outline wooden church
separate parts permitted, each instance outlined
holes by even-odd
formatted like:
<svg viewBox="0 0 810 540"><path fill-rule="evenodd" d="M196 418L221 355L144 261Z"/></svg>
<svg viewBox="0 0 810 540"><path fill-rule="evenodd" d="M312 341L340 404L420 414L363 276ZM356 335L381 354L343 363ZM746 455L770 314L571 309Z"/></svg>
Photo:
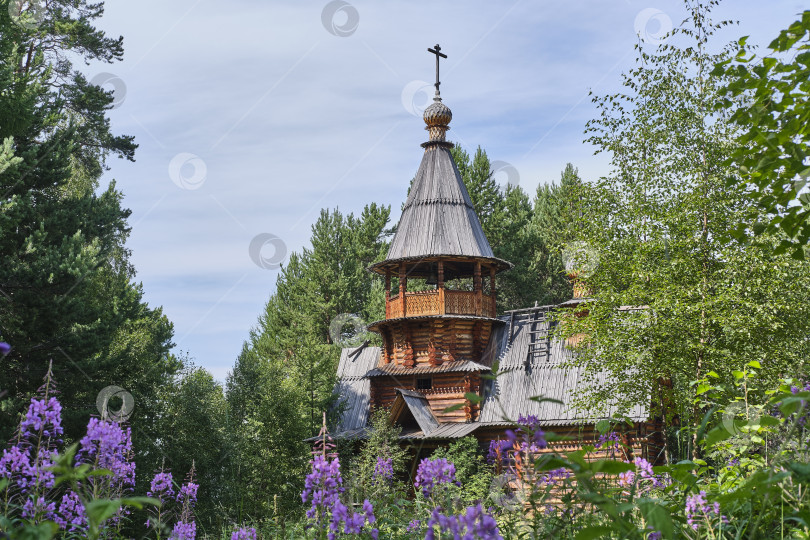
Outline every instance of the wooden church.
<svg viewBox="0 0 810 540"><path fill-rule="evenodd" d="M442 101L439 90L438 57L442 56L438 44L432 52L437 55L437 78L434 102L423 112L429 139L423 145L424 153L385 260L368 268L385 279L385 319L370 324L368 329L381 335L383 347L365 346L343 349L338 366L339 422L330 431L335 438L363 438L367 432L370 412L374 408L390 409L391 421L402 428L401 440L412 447L414 459L423 457L436 447L472 434L483 443L501 437L520 415L536 415L547 429L569 437L567 442L551 443L549 451L566 451L595 440L595 423L614 411L592 414L571 406L583 379L581 369L565 367L572 349L551 336L549 314L557 308L574 306L585 299L575 298L561 306L533 307L496 314L496 274L511 269L511 263L495 257L450 151L453 145L445 139L453 113ZM647 459L653 431L646 406L638 405L628 415L634 427L624 434L626 445ZM408 291L408 280L420 280L429 290ZM488 376L497 361L499 374L494 380ZM536 396L555 399L562 403L531 400ZM465 397L469 392L482 397L480 403ZM578 287L574 297L584 296Z"/></svg>

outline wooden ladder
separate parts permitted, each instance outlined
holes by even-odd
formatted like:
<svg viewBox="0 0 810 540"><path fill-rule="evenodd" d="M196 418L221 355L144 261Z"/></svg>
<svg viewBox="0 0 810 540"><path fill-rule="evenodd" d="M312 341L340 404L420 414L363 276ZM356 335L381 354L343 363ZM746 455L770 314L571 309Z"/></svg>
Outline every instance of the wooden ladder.
<svg viewBox="0 0 810 540"><path fill-rule="evenodd" d="M530 313L529 331L530 341L525 362L526 370L530 369L533 360L545 358L547 362L550 357L551 343L549 331L550 323L548 315L551 310L547 307L539 307Z"/></svg>

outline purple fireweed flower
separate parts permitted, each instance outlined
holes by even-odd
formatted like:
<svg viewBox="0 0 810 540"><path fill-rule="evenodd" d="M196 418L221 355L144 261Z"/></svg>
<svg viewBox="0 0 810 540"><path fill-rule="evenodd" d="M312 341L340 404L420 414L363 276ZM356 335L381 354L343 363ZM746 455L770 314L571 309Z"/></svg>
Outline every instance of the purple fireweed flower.
<svg viewBox="0 0 810 540"><path fill-rule="evenodd" d="M795 385L791 386L791 393L795 395L796 394L800 392L806 392L810 391L810 382L804 385L804 387L802 387Z"/></svg>
<svg viewBox="0 0 810 540"><path fill-rule="evenodd" d="M196 504L197 498L197 493L199 485L192 482L188 482L181 487L180 491L177 495L177 501L181 503L187 499L192 507Z"/></svg>
<svg viewBox="0 0 810 540"><path fill-rule="evenodd" d="M195 540L196 536L196 525L194 521L191 521L187 523L181 520L176 523L170 536L170 540Z"/></svg>
<svg viewBox="0 0 810 540"><path fill-rule="evenodd" d="M135 463L131 461L132 453L131 428L124 429L115 422L103 421L92 417L88 423L86 435L80 441L80 447L77 458L78 463L93 463L99 468L112 471L112 477L100 477L102 482L108 482L110 488L119 493L125 490L132 491L135 483Z"/></svg>
<svg viewBox="0 0 810 540"><path fill-rule="evenodd" d="M305 488L301 496L304 503L311 502L311 506L306 513L307 518L315 521L315 526L321 530L328 528L327 536L330 540L335 539L341 531L346 534L359 534L376 521L372 504L367 499L363 503L363 512L353 513L338 499L343 490L338 457L331 461L325 459L322 455L318 455L311 461L312 471L305 479ZM375 540L379 533L377 529L369 529L369 533Z"/></svg>
<svg viewBox="0 0 810 540"><path fill-rule="evenodd" d="M536 452L547 447L545 439L545 434L541 428L539 419L533 415L526 416L520 415L517 421L519 428L516 430L506 430L505 435L510 442L512 447L516 449L517 444L521 449L531 453Z"/></svg>
<svg viewBox="0 0 810 540"><path fill-rule="evenodd" d="M373 505L366 499L363 503L363 508L365 517L369 524L375 523L376 519L374 513Z"/></svg>
<svg viewBox="0 0 810 540"><path fill-rule="evenodd" d="M84 506L76 493L70 490L62 496L58 514L54 520L61 528L70 532L79 532L87 530L87 521Z"/></svg>
<svg viewBox="0 0 810 540"><path fill-rule="evenodd" d="M411 521L408 525L406 529L406 532L414 532L418 531L421 527L421 521L416 519Z"/></svg>
<svg viewBox="0 0 810 540"><path fill-rule="evenodd" d="M490 441L489 449L487 457L487 462L492 465L499 461L499 455L502 462L507 459L507 451L512 445L512 441L508 440L494 440Z"/></svg>
<svg viewBox="0 0 810 540"><path fill-rule="evenodd" d="M435 508L427 525L427 532L424 540L435 540L435 527L439 527L440 533L445 532L452 534L454 538L469 540L477 539L484 540L504 540L499 531L495 519L483 511L483 507L479 504L467 508L465 512L457 516L447 516L442 514L440 508Z"/></svg>
<svg viewBox="0 0 810 540"><path fill-rule="evenodd" d="M173 487L173 478L171 472L157 472L150 483L150 488L146 496L156 498L163 504L174 498L175 494Z"/></svg>
<svg viewBox="0 0 810 540"><path fill-rule="evenodd" d="M31 463L30 454L27 448L23 449L20 444L4 450L0 462L0 477L6 478L10 480L15 479L18 487L24 493L35 484L37 473L36 467Z"/></svg>
<svg viewBox="0 0 810 540"><path fill-rule="evenodd" d="M368 500L364 500L363 507L364 513L355 513L351 511L341 502L338 499L333 506L327 537L331 540L337 537L338 533L357 535L361 533L376 521L373 511L373 507ZM372 538L377 539L379 532L377 529L369 529L368 531Z"/></svg>
<svg viewBox="0 0 810 540"><path fill-rule="evenodd" d="M633 463L636 467L636 471L626 471L618 475L618 484L623 487L628 487L634 484L638 475L639 486L641 489L660 488L666 487L670 482L668 477L654 474L652 463L642 458L636 458Z"/></svg>
<svg viewBox="0 0 810 540"><path fill-rule="evenodd" d="M642 458L635 458L634 463L639 470L640 478L643 480L648 480L652 485L652 487L659 488L664 488L666 479L654 473L652 464L648 461Z"/></svg>
<svg viewBox="0 0 810 540"><path fill-rule="evenodd" d="M556 483L559 481L563 481L571 477L571 471L563 467L561 468L555 469L547 472L539 478L539 483L552 484Z"/></svg>
<svg viewBox="0 0 810 540"><path fill-rule="evenodd" d="M45 437L55 437L64 433L61 424L61 405L56 398L52 397L47 400L32 398L27 412L20 426L21 437L30 439L41 436Z"/></svg>
<svg viewBox="0 0 810 540"><path fill-rule="evenodd" d="M196 501L198 485L193 482L195 469L192 462L192 467L186 478L186 483L182 486L176 502L182 505L175 531L177 530L177 526L182 525L180 531L184 535L180 538L193 539L196 532L196 524L195 524L192 510Z"/></svg>
<svg viewBox="0 0 810 540"><path fill-rule="evenodd" d="M257 540L257 534L255 528L247 528L241 527L231 535L231 540Z"/></svg>
<svg viewBox="0 0 810 540"><path fill-rule="evenodd" d="M372 477L372 485L385 484L392 482L394 473L393 470L393 462L392 458L377 457L375 466Z"/></svg>
<svg viewBox="0 0 810 540"><path fill-rule="evenodd" d="M612 448L613 451L618 452L620 448L621 441L619 435L615 432L612 431L608 433L601 434L595 446L596 449L600 449L603 448L607 450Z"/></svg>
<svg viewBox="0 0 810 540"><path fill-rule="evenodd" d="M315 519L318 527L322 529L325 525L326 516L335 506L339 501L339 495L345 490L342 486L343 481L340 472L339 458L329 461L321 455L317 455L311 462L312 472L305 478L305 488L301 496L304 503L311 502L311 507L307 510L306 514L309 519Z"/></svg>
<svg viewBox="0 0 810 540"><path fill-rule="evenodd" d="M693 530L697 531L701 527L701 522L711 524L716 517L721 524L728 523L726 516L720 514L720 506L718 502L714 502L713 504L709 504L706 499L706 492L702 490L698 494L687 497L685 508L687 516L687 522Z"/></svg>
<svg viewBox="0 0 810 540"><path fill-rule="evenodd" d="M37 521L44 520L55 520L56 516L56 503L47 501L42 495L36 498L28 498L22 508L22 517Z"/></svg>
<svg viewBox="0 0 810 540"><path fill-rule="evenodd" d="M59 517L56 512L57 504L50 495L50 491L55 485L55 474L50 470L57 456L56 444L61 443L59 436L63 434L61 414L62 406L56 398L47 397L49 387L47 383L40 391L44 397L31 399L26 413L21 420L13 446L4 449L0 455L0 478L7 479L9 483L6 493L6 504L11 508L16 508L20 512L17 516L37 522L44 520L55 520Z"/></svg>
<svg viewBox="0 0 810 540"><path fill-rule="evenodd" d="M628 487L632 485L635 481L635 472L631 470L632 471L627 471L619 474L618 477L619 485L623 487Z"/></svg>
<svg viewBox="0 0 810 540"><path fill-rule="evenodd" d="M421 489L424 496L431 496L435 487L442 484L453 483L460 486L461 484L455 479L455 466L444 458L433 460L424 457L419 464L414 485L417 489Z"/></svg>
<svg viewBox="0 0 810 540"><path fill-rule="evenodd" d="M56 456L55 443L61 442L57 437L63 433L61 422L61 406L57 399L52 397L47 400L32 398L25 416L20 424L16 445L4 450L0 462L0 477L8 479L15 484L23 495L38 487L50 488L54 487L54 474L49 470Z"/></svg>

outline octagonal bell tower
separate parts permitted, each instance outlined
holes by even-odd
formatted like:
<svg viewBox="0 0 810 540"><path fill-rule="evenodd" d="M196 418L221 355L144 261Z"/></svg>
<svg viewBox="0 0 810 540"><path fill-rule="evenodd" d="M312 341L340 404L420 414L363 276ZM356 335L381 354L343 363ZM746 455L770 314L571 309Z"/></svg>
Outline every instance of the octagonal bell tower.
<svg viewBox="0 0 810 540"><path fill-rule="evenodd" d="M368 268L385 278L385 319L372 323L368 328L381 334L384 343L377 369L372 372L372 403L377 406L391 406L399 390L421 392L430 405L438 421L470 421L476 419L477 407L463 397L465 392L480 393L480 374L488 370L492 359L485 356L493 326L501 323L496 317L496 274L511 267L510 263L495 257L450 151L453 145L445 140L453 112L442 102L439 90L438 71L439 46L430 51L437 55L437 80L434 101L423 113L429 140L422 144L424 155L413 182L386 259ZM424 290L408 291L408 280L423 280ZM454 414L444 412L447 407L459 403L464 405Z"/></svg>

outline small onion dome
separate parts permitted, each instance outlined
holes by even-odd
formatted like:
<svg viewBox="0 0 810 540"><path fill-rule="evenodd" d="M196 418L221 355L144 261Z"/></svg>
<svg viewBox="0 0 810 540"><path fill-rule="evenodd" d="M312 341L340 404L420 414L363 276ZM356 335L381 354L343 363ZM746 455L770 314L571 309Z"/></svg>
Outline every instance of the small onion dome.
<svg viewBox="0 0 810 540"><path fill-rule="evenodd" d="M432 145L439 144L445 146L451 145L446 140L446 131L450 129L448 125L452 118L452 113L450 109L442 103L441 98L437 92L433 102L430 106L425 109L423 117L429 134L429 141L422 145L426 147Z"/></svg>
<svg viewBox="0 0 810 540"><path fill-rule="evenodd" d="M452 118L452 113L449 107L443 104L440 97L436 96L434 99L433 103L425 109L423 117L429 129L431 127L446 126L449 124Z"/></svg>

